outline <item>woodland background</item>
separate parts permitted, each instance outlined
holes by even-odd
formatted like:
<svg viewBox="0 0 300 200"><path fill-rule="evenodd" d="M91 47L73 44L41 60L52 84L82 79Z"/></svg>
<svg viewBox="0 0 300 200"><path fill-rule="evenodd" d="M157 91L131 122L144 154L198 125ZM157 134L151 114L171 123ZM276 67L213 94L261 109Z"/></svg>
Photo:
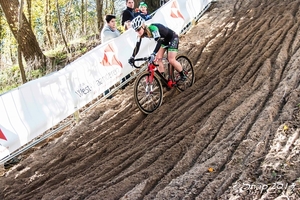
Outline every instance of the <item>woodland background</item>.
<svg viewBox="0 0 300 200"><path fill-rule="evenodd" d="M126 8L126 4L125 0L8 0L0 0L0 95L3 93L29 81L43 76L54 71L59 70L78 57L101 43L99 34L104 24L104 16L107 14L116 14L118 28L122 33L124 30L120 23L121 12ZM153 12L167 1L155 0L147 0L149 14ZM134 0L136 8L141 0Z"/></svg>

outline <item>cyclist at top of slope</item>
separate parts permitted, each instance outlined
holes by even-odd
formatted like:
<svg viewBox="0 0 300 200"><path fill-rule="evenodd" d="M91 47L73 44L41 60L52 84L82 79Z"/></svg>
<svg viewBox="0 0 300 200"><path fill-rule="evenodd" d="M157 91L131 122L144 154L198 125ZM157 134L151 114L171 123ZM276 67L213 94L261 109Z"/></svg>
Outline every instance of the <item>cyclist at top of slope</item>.
<svg viewBox="0 0 300 200"><path fill-rule="evenodd" d="M131 23L131 27L137 32L138 36L138 40L135 47L132 55L130 59L128 60L129 64L133 65L134 61L134 57L138 54L139 50L141 44L142 38L146 37L149 38L153 38L157 42L156 46L153 51L153 52L150 56L149 62L157 61L159 65L158 69L160 73L164 74L164 67L162 61L163 55L168 47L168 53L167 57L169 62L179 73L182 81L186 80L186 76L183 71L181 64L176 60L176 56L178 51L179 39L178 35L171 29L159 23L155 23L148 25L150 26L145 25L145 20L141 16L137 16L137 17L133 19Z"/></svg>

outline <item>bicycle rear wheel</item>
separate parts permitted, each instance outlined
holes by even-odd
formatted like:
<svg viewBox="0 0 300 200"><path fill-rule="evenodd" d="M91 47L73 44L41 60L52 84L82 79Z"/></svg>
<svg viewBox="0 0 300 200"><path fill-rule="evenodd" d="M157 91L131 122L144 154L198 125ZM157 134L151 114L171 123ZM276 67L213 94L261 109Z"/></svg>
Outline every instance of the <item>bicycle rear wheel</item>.
<svg viewBox="0 0 300 200"><path fill-rule="evenodd" d="M157 76L154 76L152 81L150 80L151 76L150 77L149 72L144 72L136 79L134 87L134 98L136 103L138 107L143 113L148 114L149 114L156 110L159 106L161 106L163 99L163 88L159 79Z"/></svg>
<svg viewBox="0 0 300 200"><path fill-rule="evenodd" d="M195 78L193 66L191 62L188 57L184 56L180 55L182 56L178 56L176 59L182 66L185 74L187 78L185 81L181 81L180 79L180 75L175 69L173 72L174 76L173 76L175 80L177 83L177 88L179 91L183 91L187 89L187 88L192 86L195 80Z"/></svg>

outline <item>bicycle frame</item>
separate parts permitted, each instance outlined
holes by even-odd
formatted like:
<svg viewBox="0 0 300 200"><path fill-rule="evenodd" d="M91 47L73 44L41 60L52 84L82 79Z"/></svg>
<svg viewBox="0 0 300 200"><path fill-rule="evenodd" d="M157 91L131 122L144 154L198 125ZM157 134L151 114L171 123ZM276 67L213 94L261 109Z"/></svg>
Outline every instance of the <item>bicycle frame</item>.
<svg viewBox="0 0 300 200"><path fill-rule="evenodd" d="M170 89L174 86L176 85L176 82L172 80L174 79L173 78L172 73L170 68L172 67L169 64L168 67L168 72L169 78L167 79L158 71L157 67L158 66L153 63L150 63L148 66L148 70L150 74L151 80L152 82L154 74L155 73L160 78L161 82L165 85Z"/></svg>
<svg viewBox="0 0 300 200"><path fill-rule="evenodd" d="M148 69L147 69L150 74L148 82L152 83L154 75L154 74L158 75L158 76L163 84L169 89L174 88L172 87L176 86L176 83L173 76L173 72L174 68L168 63L168 79L165 78L158 70L158 65L157 65L152 62L153 63L148 63ZM140 59L136 59L136 61L140 61L142 60L146 61L149 59L147 58L138 58ZM163 58L164 60L168 62L168 60L165 58ZM138 68L135 64L134 67Z"/></svg>

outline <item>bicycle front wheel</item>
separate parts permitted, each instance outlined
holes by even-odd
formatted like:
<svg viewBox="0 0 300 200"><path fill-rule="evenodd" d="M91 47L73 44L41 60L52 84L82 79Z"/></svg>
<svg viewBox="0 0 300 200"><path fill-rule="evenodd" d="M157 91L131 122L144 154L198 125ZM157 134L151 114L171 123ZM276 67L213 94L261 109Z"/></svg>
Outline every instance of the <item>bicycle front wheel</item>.
<svg viewBox="0 0 300 200"><path fill-rule="evenodd" d="M152 113L154 111L160 106L161 106L163 99L163 88L160 81L158 77L156 76L153 77L153 81L152 79L149 73L150 72L144 72L136 79L134 87L134 98L136 103L138 107L143 113L148 114Z"/></svg>
<svg viewBox="0 0 300 200"><path fill-rule="evenodd" d="M185 74L187 78L185 81L181 81L180 79L180 75L175 69L174 72L174 78L177 83L177 88L179 91L183 91L187 89L187 88L192 86L195 80L194 70L193 67L192 63L189 59L188 57L184 56L180 55L182 56L178 56L176 59L181 65L183 68Z"/></svg>

